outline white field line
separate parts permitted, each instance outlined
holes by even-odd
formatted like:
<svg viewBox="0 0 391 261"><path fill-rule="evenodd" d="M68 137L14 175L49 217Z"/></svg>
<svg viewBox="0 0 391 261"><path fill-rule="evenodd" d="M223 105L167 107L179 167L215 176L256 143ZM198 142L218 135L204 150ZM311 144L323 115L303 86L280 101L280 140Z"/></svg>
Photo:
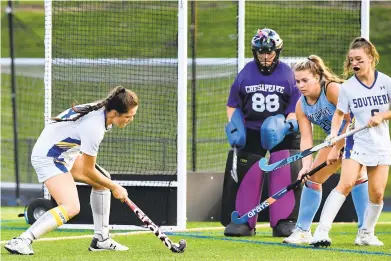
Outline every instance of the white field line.
<svg viewBox="0 0 391 261"><path fill-rule="evenodd" d="M93 233L92 233L88 235L72 236L61 237L49 238L41 238L34 241L34 242L45 241L50 241L69 240L78 239L91 238L93 237ZM180 230L181 229L176 230L173 230L169 231L170 233L175 232L192 232L201 231L218 230L222 230L226 227L205 227L201 228L195 228ZM144 234L149 234L153 232L149 230L145 231L121 232L122 233L110 233L110 236L114 237L117 236L128 236ZM269 224L260 224L255 227L260 228L269 226ZM8 240L6 241L0 241L0 244L4 244L9 241Z"/></svg>
<svg viewBox="0 0 391 261"><path fill-rule="evenodd" d="M93 233L92 233L88 235L72 236L61 237L49 238L43 238L35 240L34 242L47 241L73 240L76 239L92 238L93 237ZM226 227L204 227L202 228L194 228L182 230L176 230L168 231L172 233L179 232L192 232L203 231L218 230L222 230ZM152 232L149 230L147 231L137 231L129 232L113 233L109 234L113 237L118 236L128 236L144 234L149 234ZM346 222L339 222L337 223L333 223L333 226L346 225L355 225L358 223ZM257 228L262 228L269 227L269 226L268 222L264 224L259 224L255 227ZM382 224L387 225L391 224L391 222L377 222L377 224ZM8 240L4 241L0 241L0 244L4 244L8 242ZM318 223L313 223L316 224Z"/></svg>

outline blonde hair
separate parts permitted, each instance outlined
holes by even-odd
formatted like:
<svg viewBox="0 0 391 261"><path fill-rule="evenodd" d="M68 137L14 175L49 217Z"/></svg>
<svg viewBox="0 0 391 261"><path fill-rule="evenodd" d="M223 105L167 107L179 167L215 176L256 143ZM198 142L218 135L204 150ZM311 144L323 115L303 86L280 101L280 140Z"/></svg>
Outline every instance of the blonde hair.
<svg viewBox="0 0 391 261"><path fill-rule="evenodd" d="M349 50L346 55L346 56L343 69L344 70L343 74L345 78L347 78L349 74L353 72L351 67L351 63L349 59L349 51L353 49L356 49L363 48L366 54L373 57L373 59L371 63L371 66L374 70L378 63L380 58L375 46L368 40L362 37L357 37L352 41L350 45Z"/></svg>
<svg viewBox="0 0 391 261"><path fill-rule="evenodd" d="M313 75L317 75L319 76L321 81L334 82L338 83L342 83L345 81L342 79L334 73L331 69L326 66L324 62L319 56L315 55L310 55L306 60L298 63L294 66L294 71L298 71L309 70Z"/></svg>

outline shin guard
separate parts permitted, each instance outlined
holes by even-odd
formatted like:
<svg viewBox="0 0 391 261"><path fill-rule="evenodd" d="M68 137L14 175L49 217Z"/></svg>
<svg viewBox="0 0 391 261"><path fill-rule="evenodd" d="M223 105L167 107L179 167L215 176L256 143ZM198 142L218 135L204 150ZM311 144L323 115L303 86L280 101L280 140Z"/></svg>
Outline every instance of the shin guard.
<svg viewBox="0 0 391 261"><path fill-rule="evenodd" d="M283 197L270 206L269 214L270 216L270 225L273 229L277 225L278 221L287 219L292 220L297 220L299 207L300 203L300 199L302 188L301 186L294 190L290 191ZM272 195L291 183L297 179L298 172L299 172L302 166L301 161L296 161L291 164L271 172L268 174L269 186L269 195ZM273 163L288 157L295 154L300 151L294 150L282 150L275 152L271 153L269 164Z"/></svg>
<svg viewBox="0 0 391 261"><path fill-rule="evenodd" d="M111 201L111 190L99 190L91 189L90 200L91 208L93 216L94 230L95 237L101 241L106 240L109 236L109 221Z"/></svg>
<svg viewBox="0 0 391 261"><path fill-rule="evenodd" d="M21 237L30 239L32 241L39 238L49 232L66 223L69 219L66 209L61 205L51 209L43 214L38 220L36 220L34 224L29 227L27 231L22 234L21 233Z"/></svg>
<svg viewBox="0 0 391 261"><path fill-rule="evenodd" d="M320 206L322 198L322 185L308 180L303 187L300 203L300 208L296 226L298 228L305 231L309 231L314 218Z"/></svg>
<svg viewBox="0 0 391 261"><path fill-rule="evenodd" d="M358 226L359 230L363 224L365 212L368 205L369 200L368 189L368 182L367 177L363 177L365 178L356 181L356 183L351 192L352 197L356 212L357 216Z"/></svg>

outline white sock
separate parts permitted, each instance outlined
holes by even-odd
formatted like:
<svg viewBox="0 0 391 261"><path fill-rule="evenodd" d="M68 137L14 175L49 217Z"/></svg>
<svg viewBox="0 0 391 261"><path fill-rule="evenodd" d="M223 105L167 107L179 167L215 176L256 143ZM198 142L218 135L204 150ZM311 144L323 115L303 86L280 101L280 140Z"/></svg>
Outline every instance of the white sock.
<svg viewBox="0 0 391 261"><path fill-rule="evenodd" d="M346 198L346 197L335 189L333 189L329 195L323 207L319 223L319 226L322 226L328 229L331 229L331 226L337 214L344 202Z"/></svg>
<svg viewBox="0 0 391 261"><path fill-rule="evenodd" d="M69 220L67 213L64 207L60 205L44 213L39 219L35 221L33 225L31 225L29 229L23 233L19 237L28 239L32 241L53 230L65 223Z"/></svg>
<svg viewBox="0 0 391 261"><path fill-rule="evenodd" d="M90 197L91 209L92 209L94 226L94 237L98 238L98 240L103 241L109 237L109 220L110 212L111 198L111 194L110 190L96 190L92 189Z"/></svg>
<svg viewBox="0 0 391 261"><path fill-rule="evenodd" d="M365 212L363 225L362 225L361 229L364 229L371 233L374 232L374 229L380 215L383 208L384 203L383 202L380 204L375 204L370 201L369 202Z"/></svg>

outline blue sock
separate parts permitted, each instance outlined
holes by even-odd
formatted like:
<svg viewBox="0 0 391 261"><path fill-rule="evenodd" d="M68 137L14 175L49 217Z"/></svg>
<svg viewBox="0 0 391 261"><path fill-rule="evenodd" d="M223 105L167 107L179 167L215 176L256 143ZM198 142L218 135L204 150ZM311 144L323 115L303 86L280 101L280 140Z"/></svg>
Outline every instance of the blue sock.
<svg viewBox="0 0 391 261"><path fill-rule="evenodd" d="M305 184L302 191L300 205L299 214L296 226L301 229L306 231L310 230L310 227L315 215L319 208L322 198L322 194L321 185L307 181L307 185L317 185L318 188L310 188L314 186L307 187Z"/></svg>
<svg viewBox="0 0 391 261"><path fill-rule="evenodd" d="M368 183L367 181L365 182L354 186L351 192L353 201L357 215L358 219L358 228L361 228L362 224L363 224L364 216L365 211L368 205L369 200L368 189Z"/></svg>

